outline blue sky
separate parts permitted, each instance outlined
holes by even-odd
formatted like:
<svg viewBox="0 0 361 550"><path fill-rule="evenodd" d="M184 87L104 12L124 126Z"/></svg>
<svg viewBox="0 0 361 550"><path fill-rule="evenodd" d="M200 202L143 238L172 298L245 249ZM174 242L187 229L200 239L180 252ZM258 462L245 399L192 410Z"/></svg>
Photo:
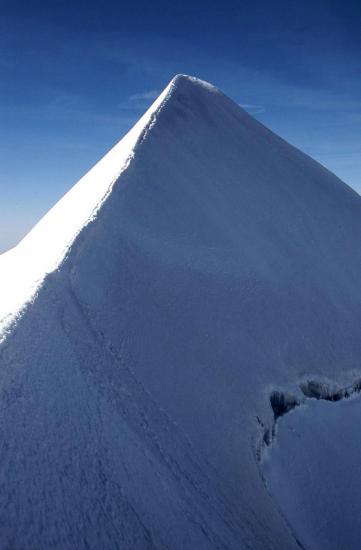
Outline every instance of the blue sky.
<svg viewBox="0 0 361 550"><path fill-rule="evenodd" d="M1 1L0 39L0 252L14 245L55 202L123 135L176 73L192 74L215 84L270 128L321 162L361 193L361 3L346 1L278 1L197 2L185 0L177 4L170 2L72 1L10 1Z"/></svg>

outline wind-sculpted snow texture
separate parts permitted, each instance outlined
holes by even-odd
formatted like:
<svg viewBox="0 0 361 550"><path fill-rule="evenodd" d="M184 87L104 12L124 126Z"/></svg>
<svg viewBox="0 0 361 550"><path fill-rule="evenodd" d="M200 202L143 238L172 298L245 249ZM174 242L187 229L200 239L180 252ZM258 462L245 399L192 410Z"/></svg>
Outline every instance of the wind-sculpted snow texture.
<svg viewBox="0 0 361 550"><path fill-rule="evenodd" d="M69 194L16 250L16 262L0 257L9 274L17 266L18 278L25 277L26 261L34 247L42 257L40 241L62 233L62 224L68 210L74 218L65 237L54 241L51 262L42 258L44 268L23 285L22 300L8 300L1 347L0 484L0 542L3 549L193 549L300 549L296 537L263 483L257 457L265 426L271 428L275 419L269 396L278 389L297 396L300 379L328 377L345 387L359 377L361 337L361 198L330 172L270 132L215 88L192 77L177 76L149 112L130 141L103 159L95 175ZM77 202L92 192L92 185L103 186L77 220ZM9 284L1 284L1 300L9 291Z"/></svg>

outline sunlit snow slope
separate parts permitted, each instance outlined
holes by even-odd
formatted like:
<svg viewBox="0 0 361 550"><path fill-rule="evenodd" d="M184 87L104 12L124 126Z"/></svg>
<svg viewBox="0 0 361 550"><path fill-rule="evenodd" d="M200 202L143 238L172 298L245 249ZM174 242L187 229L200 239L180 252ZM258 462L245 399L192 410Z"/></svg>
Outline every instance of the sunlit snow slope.
<svg viewBox="0 0 361 550"><path fill-rule="evenodd" d="M99 209L111 191L112 187L132 159L136 145L141 142L152 123L157 112L166 102L173 87L172 81L151 107L123 139L76 184L49 212L21 242L17 247L0 256L0 338L6 334L6 330L18 316L26 304L33 298L47 273L54 271L64 258L79 232L91 221L95 218Z"/></svg>
<svg viewBox="0 0 361 550"><path fill-rule="evenodd" d="M299 380L310 373L347 384L358 375L361 353L361 198L327 170L267 130L214 87L191 77L177 76L131 133L86 175L16 248L0 257L0 296L2 327L0 370L0 547L15 549L81 548L100 549L299 549L293 532L265 487L257 461L264 429L273 425L273 414L268 397L273 388L289 388L297 394Z"/></svg>

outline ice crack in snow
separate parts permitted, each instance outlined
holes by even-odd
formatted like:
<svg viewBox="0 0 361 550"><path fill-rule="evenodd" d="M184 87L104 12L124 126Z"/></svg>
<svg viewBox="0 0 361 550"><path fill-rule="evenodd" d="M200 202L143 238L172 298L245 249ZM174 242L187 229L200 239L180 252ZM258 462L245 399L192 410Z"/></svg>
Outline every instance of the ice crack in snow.
<svg viewBox="0 0 361 550"><path fill-rule="evenodd" d="M263 448L271 445L276 435L276 427L278 419L306 402L310 399L324 400L334 402L349 398L352 396L361 392L361 378L357 378L352 384L345 386L340 386L323 381L312 379L308 379L300 383L299 387L302 393L301 398L294 395L288 391L274 390L271 393L269 399L273 414L274 421L271 427L267 427L258 416L257 421L263 431L261 443L256 453L257 459L261 460Z"/></svg>

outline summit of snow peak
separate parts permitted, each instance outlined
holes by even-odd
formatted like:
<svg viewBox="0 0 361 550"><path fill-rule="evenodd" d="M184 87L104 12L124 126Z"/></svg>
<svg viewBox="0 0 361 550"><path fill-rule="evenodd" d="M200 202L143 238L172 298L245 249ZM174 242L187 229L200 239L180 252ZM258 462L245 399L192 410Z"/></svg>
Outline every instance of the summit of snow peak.
<svg viewBox="0 0 361 550"><path fill-rule="evenodd" d="M189 90L196 87L205 88L214 92L222 93L217 87L210 83L206 81L202 80L197 77L184 74L177 74L170 80L170 85L178 89Z"/></svg>

